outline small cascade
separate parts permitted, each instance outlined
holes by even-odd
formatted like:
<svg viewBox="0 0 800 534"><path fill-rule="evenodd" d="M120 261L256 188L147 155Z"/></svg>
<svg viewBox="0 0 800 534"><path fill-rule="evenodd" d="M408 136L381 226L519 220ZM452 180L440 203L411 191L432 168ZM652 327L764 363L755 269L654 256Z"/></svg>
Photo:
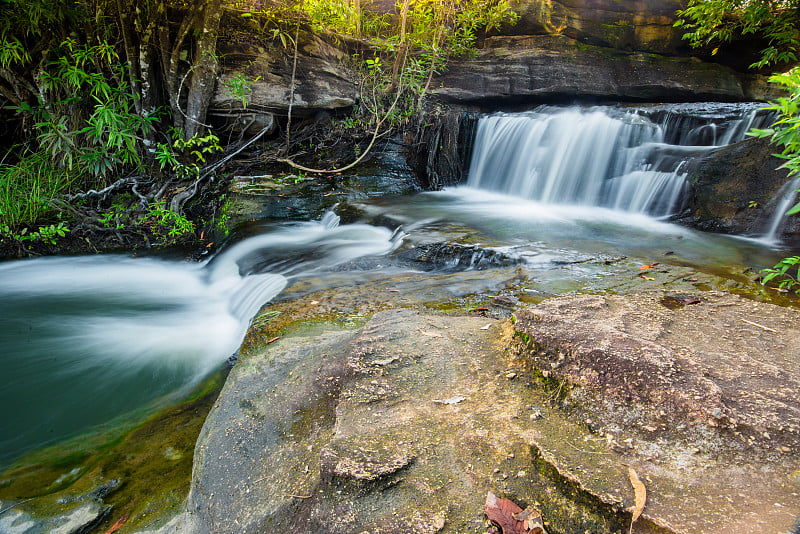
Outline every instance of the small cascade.
<svg viewBox="0 0 800 534"><path fill-rule="evenodd" d="M775 208L761 239L768 243L778 243L780 234L786 222L787 218L786 213L793 206L796 201L798 189L800 188L800 176L796 176L781 187L775 196Z"/></svg>
<svg viewBox="0 0 800 534"><path fill-rule="evenodd" d="M275 226L269 232L239 241L204 264L104 255L87 257L26 260L0 264L0 375L11 378L0 387L0 405L15 406L0 422L0 466L25 450L68 436L156 402L197 382L236 352L258 310L282 291L291 278L328 271L358 257L388 254L400 245L404 234L363 224L339 225L339 217L330 212L321 221Z"/></svg>
<svg viewBox="0 0 800 534"><path fill-rule="evenodd" d="M647 106L636 108L636 112L648 118L660 126L665 135L664 142L674 145L693 146L722 146L744 140L748 131L753 128L764 128L774 122L774 116L772 112L765 110L763 103L689 103Z"/></svg>
<svg viewBox="0 0 800 534"><path fill-rule="evenodd" d="M468 181L469 186L548 204L593 206L659 217L674 215L683 209L687 189L685 167L688 160L706 153L719 145L741 140L751 127L760 125L763 120L755 105L736 108L737 112L725 108L712 116L699 119L666 106L639 108L598 107L594 108L567 108L543 107L531 112L515 114L496 114L484 117L479 121Z"/></svg>

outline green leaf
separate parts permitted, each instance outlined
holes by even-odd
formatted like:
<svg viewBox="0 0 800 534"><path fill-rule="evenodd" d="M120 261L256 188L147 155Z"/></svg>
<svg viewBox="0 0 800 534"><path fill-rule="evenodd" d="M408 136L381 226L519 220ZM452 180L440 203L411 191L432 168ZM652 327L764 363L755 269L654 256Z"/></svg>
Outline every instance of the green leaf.
<svg viewBox="0 0 800 534"><path fill-rule="evenodd" d="M800 213L800 203L798 203L790 209L786 214L788 216L795 215L799 213Z"/></svg>

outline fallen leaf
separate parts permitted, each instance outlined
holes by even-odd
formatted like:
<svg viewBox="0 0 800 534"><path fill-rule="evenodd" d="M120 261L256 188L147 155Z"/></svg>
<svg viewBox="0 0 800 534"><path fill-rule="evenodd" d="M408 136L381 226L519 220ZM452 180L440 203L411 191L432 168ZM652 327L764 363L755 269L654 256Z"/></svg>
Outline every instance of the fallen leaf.
<svg viewBox="0 0 800 534"><path fill-rule="evenodd" d="M646 276L640 275L640 277L646 280L653 281L655 281L655 278Z"/></svg>
<svg viewBox="0 0 800 534"><path fill-rule="evenodd" d="M645 265L639 267L639 269L644 270L646 270L651 269L660 264L660 262L655 262Z"/></svg>
<svg viewBox="0 0 800 534"><path fill-rule="evenodd" d="M526 532L533 534L544 534L545 532L541 512L533 506L528 506L526 509L519 513L513 515L515 520L522 521Z"/></svg>
<svg viewBox="0 0 800 534"><path fill-rule="evenodd" d="M630 525L629 534L632 530L632 525L639 518L642 513L646 503L646 488L636 472L631 466L628 469L629 478L634 490L635 498L634 506L632 510L631 527Z"/></svg>
<svg viewBox="0 0 800 534"><path fill-rule="evenodd" d="M418 329L418 332L423 335L429 337L437 338L441 338L443 336L437 332L431 332L423 331L422 329Z"/></svg>
<svg viewBox="0 0 800 534"><path fill-rule="evenodd" d="M123 516L107 530L104 534L112 534L118 531L123 525L127 520L129 518L129 514L126 514Z"/></svg>
<svg viewBox="0 0 800 534"><path fill-rule="evenodd" d="M514 515L524 511L513 502L507 499L498 499L492 492L488 492L485 504L485 512L489 520L500 526L503 534L526 534L524 522L515 519Z"/></svg>

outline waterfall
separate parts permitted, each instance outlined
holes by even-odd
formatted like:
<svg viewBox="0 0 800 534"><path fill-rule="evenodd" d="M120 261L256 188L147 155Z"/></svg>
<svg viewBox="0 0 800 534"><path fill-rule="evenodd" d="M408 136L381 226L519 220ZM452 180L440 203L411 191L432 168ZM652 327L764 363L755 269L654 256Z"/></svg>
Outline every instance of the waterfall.
<svg viewBox="0 0 800 534"><path fill-rule="evenodd" d="M479 121L468 180L468 186L527 199L542 203L604 207L620 211L666 217L682 211L687 190L685 162L708 151L718 145L741 140L750 127L762 123L755 106L739 108L736 116L732 111L698 119L675 107L625 108L559 108L546 106L527 113L488 115Z"/></svg>
<svg viewBox="0 0 800 534"><path fill-rule="evenodd" d="M800 176L796 176L781 187L776 194L773 200L775 204L774 212L767 226L761 239L768 243L777 243L779 240L780 233L786 221L786 213L793 205L797 196L797 192L800 187Z"/></svg>

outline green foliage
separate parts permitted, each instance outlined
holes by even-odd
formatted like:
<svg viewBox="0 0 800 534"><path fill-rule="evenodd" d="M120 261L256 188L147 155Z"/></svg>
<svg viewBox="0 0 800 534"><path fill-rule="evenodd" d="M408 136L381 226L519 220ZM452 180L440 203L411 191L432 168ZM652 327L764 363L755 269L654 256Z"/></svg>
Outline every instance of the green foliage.
<svg viewBox="0 0 800 534"><path fill-rule="evenodd" d="M134 225L148 227L154 234L159 235L168 236L172 238L180 237L195 232L194 223L182 215L170 210L163 201L156 201L148 204L147 211L135 221Z"/></svg>
<svg viewBox="0 0 800 534"><path fill-rule="evenodd" d="M789 177L800 172L800 117L797 112L800 108L800 67L793 69L786 73L770 76L770 81L783 87L788 91L788 96L781 97L770 103L765 109L774 111L779 119L768 129L752 129L748 135L760 138L769 138L772 143L782 148L782 152L774 155L786 161L780 167L788 170ZM786 214L792 215L800 212L800 202Z"/></svg>
<svg viewBox="0 0 800 534"><path fill-rule="evenodd" d="M249 102L249 97L252 91L252 84L260 79L260 75L253 79L247 78L242 73L238 73L223 80L223 85L228 91L233 99L241 102L243 108L246 108Z"/></svg>
<svg viewBox="0 0 800 534"><path fill-rule="evenodd" d="M10 227L6 225L0 226L0 234L5 235L19 242L32 241L36 241L52 245L56 245L60 237L64 237L69 231L64 222L60 222L58 225L40 226L37 231L29 232L27 227L18 232L12 231Z"/></svg>
<svg viewBox="0 0 800 534"><path fill-rule="evenodd" d="M798 31L800 19L800 3L796 0L690 0L686 9L677 12L680 18L674 25L685 30L684 37L693 47L712 46L728 43L737 37L754 36L766 39L768 46L762 50L761 59L750 66L758 68L796 62L800 45L800 35ZM718 49L714 47L712 54L716 53Z"/></svg>
<svg viewBox="0 0 800 534"><path fill-rule="evenodd" d="M419 0L412 3L408 15L409 30L407 37L409 44L425 53L429 53L439 49L447 56L456 56L466 54L474 50L479 30L488 31L499 28L502 23L515 23L519 16L512 10L509 0L469 0L462 2L443 0Z"/></svg>
<svg viewBox="0 0 800 534"><path fill-rule="evenodd" d="M216 222L214 226L216 230L227 236L230 230L231 209L233 205L233 201L225 195L223 195L219 198L222 204L216 218Z"/></svg>
<svg viewBox="0 0 800 534"><path fill-rule="evenodd" d="M131 230L145 230L165 243L177 238L186 236L196 232L194 223L182 215L172 211L166 203L162 201L149 202L144 210L132 203L132 199L127 196L123 196L106 211L97 217L97 222L104 227L119 230L127 228Z"/></svg>
<svg viewBox="0 0 800 534"><path fill-rule="evenodd" d="M800 272L797 271L800 266L800 256L793 256L782 260L772 268L762 270L761 284L766 284L776 278L780 278L777 287L779 290L786 291L792 290L800 294ZM791 271L795 271L793 275Z"/></svg>
<svg viewBox="0 0 800 534"><path fill-rule="evenodd" d="M223 149L219 144L219 138L215 135L210 133L203 137L195 135L188 139L184 139L180 132L173 132L174 139L172 145L164 143L158 143L155 154L155 158L161 171L168 167L179 179L188 179L198 177L201 171L201 164L205 164L207 156Z"/></svg>
<svg viewBox="0 0 800 534"><path fill-rule="evenodd" d="M103 42L90 46L81 44L70 38L61 43L55 59L49 62L39 73L40 89L35 107L23 102L15 108L18 113L33 115L39 147L48 157L54 167L67 169L76 175L102 178L125 166L135 166L141 163L140 141L152 128L153 117L141 116L136 110L135 101L125 77L126 67L109 43Z"/></svg>
<svg viewBox="0 0 800 534"><path fill-rule="evenodd" d="M308 19L317 31L327 29L349 35L359 35L376 36L389 27L389 17L365 8L356 11L355 4L349 1L343 2L336 2L329 0L305 0L301 5L302 14Z"/></svg>
<svg viewBox="0 0 800 534"><path fill-rule="evenodd" d="M54 200L69 190L72 183L72 177L63 169L54 168L44 153L23 154L16 165L0 165L0 225L7 227L14 231L33 224L37 221L51 217L55 214Z"/></svg>

